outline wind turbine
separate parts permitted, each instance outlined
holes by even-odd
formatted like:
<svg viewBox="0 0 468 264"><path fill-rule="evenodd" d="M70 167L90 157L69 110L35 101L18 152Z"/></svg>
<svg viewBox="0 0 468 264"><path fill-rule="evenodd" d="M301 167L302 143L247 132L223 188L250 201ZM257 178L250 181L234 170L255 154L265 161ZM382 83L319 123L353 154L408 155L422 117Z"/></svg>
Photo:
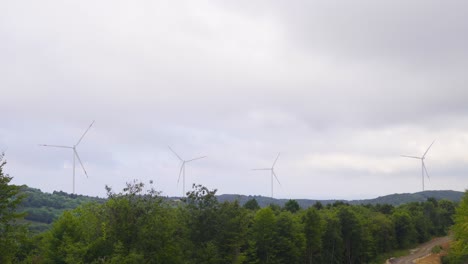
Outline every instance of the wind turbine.
<svg viewBox="0 0 468 264"><path fill-rule="evenodd" d="M400 155L400 156L408 158L418 159L421 160L422 168L421 167L422 173L422 189L424 192L424 174L426 174L427 178L430 179L425 164L424 160L425 160L426 155L433 144L434 144L435 140L434 140L427 149L421 157L414 156Z"/></svg>
<svg viewBox="0 0 468 264"><path fill-rule="evenodd" d="M169 145L168 147L175 156L181 161L181 165L178 179L177 183L178 185L181 177L182 175L183 179L183 196L185 196L185 167L186 163L194 161L200 159L205 158L208 156L203 156L186 160L182 159Z"/></svg>
<svg viewBox="0 0 468 264"><path fill-rule="evenodd" d="M272 165L272 167L270 168L266 168L252 169L255 170L267 170L271 171L271 198L273 198L273 188L274 182L273 178L275 178L278 183L279 184L281 185L274 170L274 167L278 159L279 159L280 153L278 153L277 157Z"/></svg>
<svg viewBox="0 0 468 264"><path fill-rule="evenodd" d="M88 175L80 158L76 149L76 147L80 144L82 140L89 130L94 123L95 121L93 120L92 122L83 134L75 145L71 146L51 145L41 144L38 146L48 147L63 148L72 149L73 153L73 195L75 192L75 157L77 158L87 178L88 176Z"/></svg>

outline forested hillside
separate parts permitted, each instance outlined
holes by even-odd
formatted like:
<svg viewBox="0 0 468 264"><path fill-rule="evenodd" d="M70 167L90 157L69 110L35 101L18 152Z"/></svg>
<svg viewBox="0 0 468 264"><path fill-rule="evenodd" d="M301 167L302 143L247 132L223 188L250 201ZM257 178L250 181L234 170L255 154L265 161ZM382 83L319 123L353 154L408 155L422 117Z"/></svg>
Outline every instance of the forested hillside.
<svg viewBox="0 0 468 264"><path fill-rule="evenodd" d="M52 193L45 193L38 189L31 188L26 186L21 186L19 194L24 197L18 209L18 211L25 214L24 218L29 224L30 231L39 232L47 230L50 224L57 219L66 210L76 209L81 204L92 202L103 203L105 199L74 194L70 194L60 191L59 192L55 191Z"/></svg>
<svg viewBox="0 0 468 264"><path fill-rule="evenodd" d="M331 204L338 202L344 202L352 205L377 204L388 204L396 206L412 202L423 202L430 198L434 198L437 200L442 200L442 199L456 202L460 201L464 193L462 192L447 190L440 190L435 191L427 191L410 194L410 193L395 194L378 197L373 199L353 200L323 200L301 199L296 199L301 208L308 208L318 202L324 205ZM288 199L275 199L270 197L260 196L252 196L229 194L225 194L217 196L220 202L228 201L232 202L238 200L241 205L254 198L262 208L273 204L281 206L285 205Z"/></svg>
<svg viewBox="0 0 468 264"><path fill-rule="evenodd" d="M157 191L144 192L143 184L136 182L128 185L122 192L116 193L108 188L108 199L103 203L92 202L84 204L73 210L67 211L53 222L51 229L31 240L19 255L18 261L41 263L246 263L373 263L378 257L396 249L403 249L428 240L433 236L444 235L452 224L452 217L456 206L452 201L431 199L424 202L415 202L396 207L389 205L351 205L341 202L325 205L319 204L302 210L296 201L290 200L282 207L275 204L261 209L253 198L242 206L237 202L218 202L215 191L196 185L180 203L174 203L161 197Z"/></svg>

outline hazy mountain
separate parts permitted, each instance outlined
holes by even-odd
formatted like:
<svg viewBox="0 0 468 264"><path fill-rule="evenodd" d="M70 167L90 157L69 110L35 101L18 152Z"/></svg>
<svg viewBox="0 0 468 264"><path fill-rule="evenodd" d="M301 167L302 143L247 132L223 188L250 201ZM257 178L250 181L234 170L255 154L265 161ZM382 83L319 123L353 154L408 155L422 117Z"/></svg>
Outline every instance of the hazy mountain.
<svg viewBox="0 0 468 264"><path fill-rule="evenodd" d="M318 202L319 202L325 205L337 202L343 202L355 205L360 204L390 204L395 206L411 202L422 202L427 200L427 198L434 198L438 200L445 199L456 202L460 201L464 193L462 192L447 190L442 190L438 191L427 191L410 194L411 193L394 194L378 197L373 199L353 200L324 200L302 199L295 199L303 209L311 206ZM238 200L242 205L249 200L255 198L260 206L263 207L274 204L282 206L290 199L277 199L261 196L252 196L229 194L218 195L218 200L222 202L225 201L231 201Z"/></svg>

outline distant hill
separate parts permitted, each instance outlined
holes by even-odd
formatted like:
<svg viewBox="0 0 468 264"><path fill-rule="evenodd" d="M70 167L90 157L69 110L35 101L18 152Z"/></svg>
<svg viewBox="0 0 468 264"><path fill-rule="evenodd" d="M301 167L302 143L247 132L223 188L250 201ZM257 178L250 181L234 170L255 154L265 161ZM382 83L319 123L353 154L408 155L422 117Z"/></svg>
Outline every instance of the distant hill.
<svg viewBox="0 0 468 264"><path fill-rule="evenodd" d="M435 198L436 200L440 200L444 199L456 202L460 201L464 193L462 192L447 190L443 190L439 191L427 191L410 194L411 193L394 194L378 197L373 199L353 200L323 200L301 199L295 199L303 209L311 206L318 202L322 203L324 205L331 204L337 202L343 202L354 205L365 204L390 204L396 206L407 203L414 202L422 202L427 200L427 198ZM283 206L290 199L277 199L261 196L252 196L228 194L218 195L218 200L221 202L238 200L241 205L251 199L256 199L261 208L273 204Z"/></svg>
<svg viewBox="0 0 468 264"><path fill-rule="evenodd" d="M359 200L355 200L348 202L351 204L391 204L396 206L407 203L414 202L421 202L425 201L429 198L434 198L437 200L443 200L441 199L449 200L455 202L459 202L463 196L464 192L453 191L449 190L439 190L435 191L427 191L419 192L411 194L410 193L394 194L378 197L373 199Z"/></svg>
<svg viewBox="0 0 468 264"><path fill-rule="evenodd" d="M64 211L73 209L84 203L93 202L103 203L106 200L101 198L66 193L62 191L50 193L44 193L39 189L31 188L27 186L22 186L20 194L24 195L25 197L18 211L26 213L24 220L30 224L30 230L34 232L41 232L48 229L49 225L61 215Z"/></svg>
<svg viewBox="0 0 468 264"><path fill-rule="evenodd" d="M60 191L51 193L45 193L38 189L22 186L21 192L25 197L19 211L27 213L24 220L30 224L30 229L34 232L41 232L47 230L52 222L56 220L65 210L70 210L75 208L82 204L91 202L104 203L107 199L81 195L71 194ZM364 204L390 204L396 206L411 202L422 202L432 197L438 200L445 199L456 202L460 201L464 193L460 192L446 190L448 191L425 191L412 194L408 193L387 195L372 199L347 201L345 200L322 200L300 199L295 199L302 208L313 206L317 201L325 205L337 202L345 202L353 205ZM249 200L255 198L261 207L265 207L271 204L275 204L282 207L289 199L277 199L261 196L253 196L229 194L224 194L217 197L220 202L238 200L241 205L245 204ZM180 200L180 197L166 197L166 199L173 201Z"/></svg>

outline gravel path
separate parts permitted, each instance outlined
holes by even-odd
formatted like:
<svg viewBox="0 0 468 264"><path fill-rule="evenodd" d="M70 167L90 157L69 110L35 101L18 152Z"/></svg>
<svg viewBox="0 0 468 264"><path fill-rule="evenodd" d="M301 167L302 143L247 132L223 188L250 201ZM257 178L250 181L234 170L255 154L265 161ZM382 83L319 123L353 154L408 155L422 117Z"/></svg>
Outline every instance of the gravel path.
<svg viewBox="0 0 468 264"><path fill-rule="evenodd" d="M387 261L387 263L396 264L409 264L414 263L413 261L419 258L421 258L425 256L430 254L433 247L437 245L441 245L450 241L450 237L446 236L447 237L443 237L435 238L430 241L420 245L418 248L411 250L411 254L407 256L405 256Z"/></svg>

